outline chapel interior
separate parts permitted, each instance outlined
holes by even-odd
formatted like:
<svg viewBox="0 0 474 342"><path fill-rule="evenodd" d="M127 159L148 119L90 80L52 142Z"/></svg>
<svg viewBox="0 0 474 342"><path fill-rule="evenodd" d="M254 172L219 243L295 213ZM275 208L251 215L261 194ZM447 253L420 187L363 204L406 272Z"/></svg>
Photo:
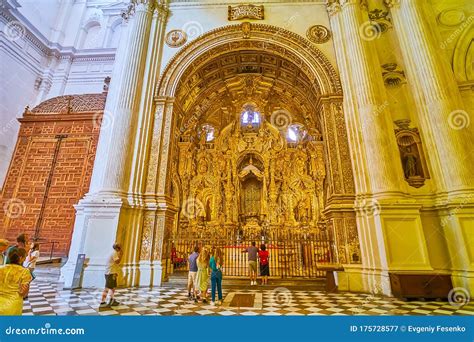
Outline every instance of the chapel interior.
<svg viewBox="0 0 474 342"><path fill-rule="evenodd" d="M86 255L82 286L101 286L108 251L116 241L124 246L122 287L159 286L187 267L185 260L195 244L219 246L225 251L227 277L244 278L248 271L240 249L254 241L267 244L272 258L271 274L274 279L335 281L339 290L406 297L411 295L444 296L455 287L474 292L474 126L472 120L474 105L474 7L469 0L302 0L298 1L264 0L251 2L198 0L6 0L0 9L1 108L0 131L0 237L13 241L21 231L40 243L51 257L62 258L61 281L71 286L79 256Z"/></svg>

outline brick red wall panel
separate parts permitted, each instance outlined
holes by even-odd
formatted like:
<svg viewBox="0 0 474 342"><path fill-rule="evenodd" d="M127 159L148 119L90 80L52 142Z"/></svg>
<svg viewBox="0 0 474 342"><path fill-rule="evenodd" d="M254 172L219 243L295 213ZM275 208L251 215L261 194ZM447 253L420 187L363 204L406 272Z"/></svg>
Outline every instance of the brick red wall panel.
<svg viewBox="0 0 474 342"><path fill-rule="evenodd" d="M43 245L43 254L49 254L51 242L55 242L55 255L66 256L69 250L74 223L75 210L73 206L85 195L89 187L100 128L99 124L105 103L105 94L58 97L44 102L20 119L20 130L16 146L0 197L0 237L5 237L12 242L20 232L25 232L33 239L36 229L38 220L41 214L38 239Z"/></svg>

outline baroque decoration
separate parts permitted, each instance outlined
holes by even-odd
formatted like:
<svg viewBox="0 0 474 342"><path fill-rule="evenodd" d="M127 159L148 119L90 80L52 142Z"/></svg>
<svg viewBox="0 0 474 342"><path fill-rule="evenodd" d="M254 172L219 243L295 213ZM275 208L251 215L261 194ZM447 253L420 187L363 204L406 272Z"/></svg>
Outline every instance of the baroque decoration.
<svg viewBox="0 0 474 342"><path fill-rule="evenodd" d="M286 139L285 134L267 120L265 116L258 112L254 104L245 104L241 114L236 115L221 131L216 138L205 127L196 134L184 132L179 143L179 158L178 175L182 186L183 198L192 202L198 210L190 213L184 205L180 229L197 228L204 222L209 226L239 227L242 235L249 236L259 235L267 227L266 234L284 227L317 227L318 223L324 223L323 183L325 179L324 148L322 142L309 135L304 135L300 141Z"/></svg>
<svg viewBox="0 0 474 342"><path fill-rule="evenodd" d="M331 37L331 33L329 29L323 25L314 25L309 28L306 33L308 39L314 43L318 44L322 44L327 42L329 41Z"/></svg>
<svg viewBox="0 0 474 342"><path fill-rule="evenodd" d="M404 71L400 69L396 63L388 63L382 65L382 75L384 82L387 86L397 86L406 83L406 80Z"/></svg>
<svg viewBox="0 0 474 342"><path fill-rule="evenodd" d="M236 20L247 19L264 20L264 5L259 5L243 4L245 5L228 6L228 20L231 21Z"/></svg>
<svg viewBox="0 0 474 342"><path fill-rule="evenodd" d="M174 48L180 47L186 43L187 39L187 35L185 31L178 29L177 29L169 31L166 35L166 39L165 40L167 45Z"/></svg>
<svg viewBox="0 0 474 342"><path fill-rule="evenodd" d="M172 245L179 249L178 239L214 237L231 241L242 238L263 239L276 242L290 236L324 242L326 247L308 253L343 263L359 262L360 256L354 210L334 209L340 199L353 201L354 186L342 106L342 88L336 72L324 55L308 40L296 34L274 26L246 22L216 29L201 36L176 54L166 67L156 87L155 125L148 169L147 190L167 199L165 212L145 213L140 260L159 258ZM331 199L332 208L326 207Z"/></svg>
<svg viewBox="0 0 474 342"><path fill-rule="evenodd" d="M380 29L380 33L385 33L388 29L392 27L390 16L388 11L384 11L380 9L375 9L370 11L369 11L368 15L370 20L374 23L374 27L376 27L379 31Z"/></svg>

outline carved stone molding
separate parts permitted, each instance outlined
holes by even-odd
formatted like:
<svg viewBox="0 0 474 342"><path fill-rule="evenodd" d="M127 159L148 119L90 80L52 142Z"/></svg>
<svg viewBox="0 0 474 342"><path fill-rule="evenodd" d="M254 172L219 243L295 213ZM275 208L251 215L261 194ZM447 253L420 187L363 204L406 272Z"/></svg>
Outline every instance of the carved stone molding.
<svg viewBox="0 0 474 342"><path fill-rule="evenodd" d="M186 43L187 39L187 35L185 31L179 29L175 29L168 32L165 39L167 45L174 48L180 47Z"/></svg>
<svg viewBox="0 0 474 342"><path fill-rule="evenodd" d="M388 63L382 65L382 74L385 85L390 86L397 86L406 83L406 80L404 71L400 69L396 63Z"/></svg>
<svg viewBox="0 0 474 342"><path fill-rule="evenodd" d="M390 16L388 11L384 11L380 9L375 9L370 11L369 10L368 16L372 23L374 23L375 28L376 26L380 31L380 33L385 33L388 29L392 27Z"/></svg>
<svg viewBox="0 0 474 342"><path fill-rule="evenodd" d="M174 96L181 72L177 72L185 65L195 65L203 63L219 55L229 52L243 49L250 50L265 50L286 58L297 65L318 88L321 94L343 94L338 74L325 55L306 39L297 34L282 28L269 25L251 23L251 32L246 40L242 40L242 25L231 25L218 28L207 33L187 44L169 61L156 87L156 96Z"/></svg>
<svg viewBox="0 0 474 342"><path fill-rule="evenodd" d="M245 19L264 20L264 5L257 5L259 6L248 4L244 4L242 5L232 6L228 6L228 20L231 21Z"/></svg>
<svg viewBox="0 0 474 342"><path fill-rule="evenodd" d="M331 33L329 29L323 25L314 25L309 28L306 33L307 38L314 43L318 44L322 44L328 42L331 38Z"/></svg>

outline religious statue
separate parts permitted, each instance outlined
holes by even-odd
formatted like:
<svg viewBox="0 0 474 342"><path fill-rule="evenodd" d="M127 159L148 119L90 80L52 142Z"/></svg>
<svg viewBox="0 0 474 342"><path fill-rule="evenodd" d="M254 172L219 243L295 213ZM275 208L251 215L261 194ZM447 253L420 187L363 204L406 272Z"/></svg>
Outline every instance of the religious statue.
<svg viewBox="0 0 474 342"><path fill-rule="evenodd" d="M418 157L416 153L412 151L412 149L409 145L405 150L403 157L404 161L403 165L404 167L405 178L415 177L416 176L420 176L417 165L418 163Z"/></svg>

